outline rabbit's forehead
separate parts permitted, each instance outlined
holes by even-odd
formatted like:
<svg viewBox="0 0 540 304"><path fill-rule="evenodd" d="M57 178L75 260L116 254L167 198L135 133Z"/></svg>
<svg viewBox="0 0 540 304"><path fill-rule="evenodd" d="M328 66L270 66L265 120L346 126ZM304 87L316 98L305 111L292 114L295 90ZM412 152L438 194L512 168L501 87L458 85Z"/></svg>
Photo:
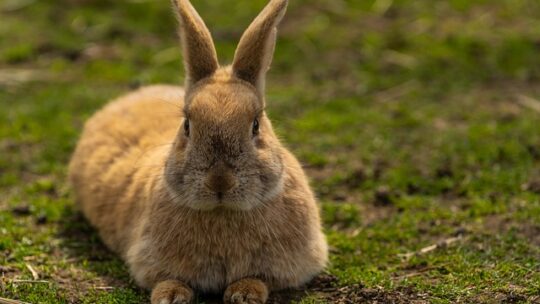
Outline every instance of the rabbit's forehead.
<svg viewBox="0 0 540 304"><path fill-rule="evenodd" d="M247 86L240 84L211 84L196 92L189 101L186 111L190 118L196 120L229 121L227 120L241 121L246 120L251 121L256 115L262 111L262 105L257 95Z"/></svg>

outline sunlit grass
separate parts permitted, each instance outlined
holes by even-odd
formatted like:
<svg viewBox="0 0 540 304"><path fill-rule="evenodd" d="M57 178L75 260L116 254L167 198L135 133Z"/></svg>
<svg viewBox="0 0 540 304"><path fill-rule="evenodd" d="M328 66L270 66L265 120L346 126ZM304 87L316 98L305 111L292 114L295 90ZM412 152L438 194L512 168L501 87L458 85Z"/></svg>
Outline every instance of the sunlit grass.
<svg viewBox="0 0 540 304"><path fill-rule="evenodd" d="M322 216L331 247L330 273L338 277L337 286L362 286L392 295L406 287L436 303L508 301L534 301L540 293L540 114L518 102L520 95L540 99L540 4L536 1L443 1L297 1L293 2L283 23L268 86L268 111L279 134L305 165L321 204ZM148 293L136 288L122 262L104 248L91 228L77 216L66 180L66 166L84 121L111 98L140 85L164 82L182 84L183 74L174 21L168 1L67 0L63 4L50 0L0 3L0 233L0 296L36 303L136 303L147 301ZM192 0L212 30L222 62L230 61L241 32L266 1ZM308 288L304 299L294 299L299 303L323 303L340 291L320 292ZM453 237L460 239L450 245L405 259L402 254L413 253ZM26 264L36 268L43 283L16 283L21 280L34 280ZM24 212L13 212L14 207L25 207Z"/></svg>

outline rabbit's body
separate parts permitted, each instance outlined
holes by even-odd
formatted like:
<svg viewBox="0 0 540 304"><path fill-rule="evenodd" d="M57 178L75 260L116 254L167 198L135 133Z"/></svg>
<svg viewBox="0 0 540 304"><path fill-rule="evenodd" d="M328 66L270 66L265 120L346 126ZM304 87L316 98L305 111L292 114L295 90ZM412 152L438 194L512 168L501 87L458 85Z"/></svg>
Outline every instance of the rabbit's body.
<svg viewBox="0 0 540 304"><path fill-rule="evenodd" d="M122 256L139 285L152 290L152 304L189 303L193 297L192 287L207 292L225 291L224 300L228 303L265 303L269 290L300 286L321 271L327 262L327 246L321 227L317 205L301 167L293 155L283 147L273 132L271 124L264 112L264 75L270 63L275 41L276 26L285 11L287 0L272 0L242 37L232 66L220 69L210 34L188 0L173 0L178 7L187 76L186 89L170 86L153 86L138 90L112 102L88 121L70 164L70 177L80 209L97 230L108 247Z"/></svg>
<svg viewBox="0 0 540 304"><path fill-rule="evenodd" d="M81 209L90 222L96 227L107 246L119 254L126 260L135 279L141 286L150 288L163 279L180 279L199 290L216 292L221 291L229 284L245 277L264 277L273 288L299 286L319 271L326 261L326 244L320 230L317 206L311 196L304 196L310 191L298 162L287 150L282 149L285 166L284 191L272 201L251 211L217 210L208 212L175 205L162 177L167 157L179 128L184 93L182 88L169 86L153 86L139 90L112 102L88 121L71 164L71 177Z"/></svg>

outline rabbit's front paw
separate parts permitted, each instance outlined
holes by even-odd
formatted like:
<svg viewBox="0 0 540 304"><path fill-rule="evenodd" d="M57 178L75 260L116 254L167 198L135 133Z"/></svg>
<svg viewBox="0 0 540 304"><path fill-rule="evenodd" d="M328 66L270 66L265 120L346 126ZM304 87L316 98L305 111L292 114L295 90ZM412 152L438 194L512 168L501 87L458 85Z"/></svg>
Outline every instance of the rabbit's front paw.
<svg viewBox="0 0 540 304"><path fill-rule="evenodd" d="M242 279L228 286L224 294L224 302L227 304L262 304L266 303L268 296L268 289L264 282L260 280L256 279Z"/></svg>
<svg viewBox="0 0 540 304"><path fill-rule="evenodd" d="M192 302L193 296L193 292L191 288L185 284L179 281L173 280L167 280L159 283L153 288L151 298L151 304L188 304Z"/></svg>

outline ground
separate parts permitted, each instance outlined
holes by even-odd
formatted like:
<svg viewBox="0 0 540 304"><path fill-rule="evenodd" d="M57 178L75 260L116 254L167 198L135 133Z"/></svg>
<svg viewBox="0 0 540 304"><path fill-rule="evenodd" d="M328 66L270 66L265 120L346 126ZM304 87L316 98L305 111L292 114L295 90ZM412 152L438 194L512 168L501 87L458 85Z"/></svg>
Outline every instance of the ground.
<svg viewBox="0 0 540 304"><path fill-rule="evenodd" d="M533 0L440 0L293 0L282 26L268 85L268 112L279 134L304 165L320 202L332 260L327 271L303 289L276 293L271 303L502 303L540 303L540 2ZM168 1L134 0L2 0L0 10L0 297L35 303L146 303L149 293L136 287L122 262L106 250L90 226L77 214L66 178L66 166L85 120L109 99L142 85L158 83L183 83L181 57L175 33L175 23ZM223 62L230 61L239 36L266 1L192 0L212 30ZM215 303L215 297L200 295L198 303Z"/></svg>

